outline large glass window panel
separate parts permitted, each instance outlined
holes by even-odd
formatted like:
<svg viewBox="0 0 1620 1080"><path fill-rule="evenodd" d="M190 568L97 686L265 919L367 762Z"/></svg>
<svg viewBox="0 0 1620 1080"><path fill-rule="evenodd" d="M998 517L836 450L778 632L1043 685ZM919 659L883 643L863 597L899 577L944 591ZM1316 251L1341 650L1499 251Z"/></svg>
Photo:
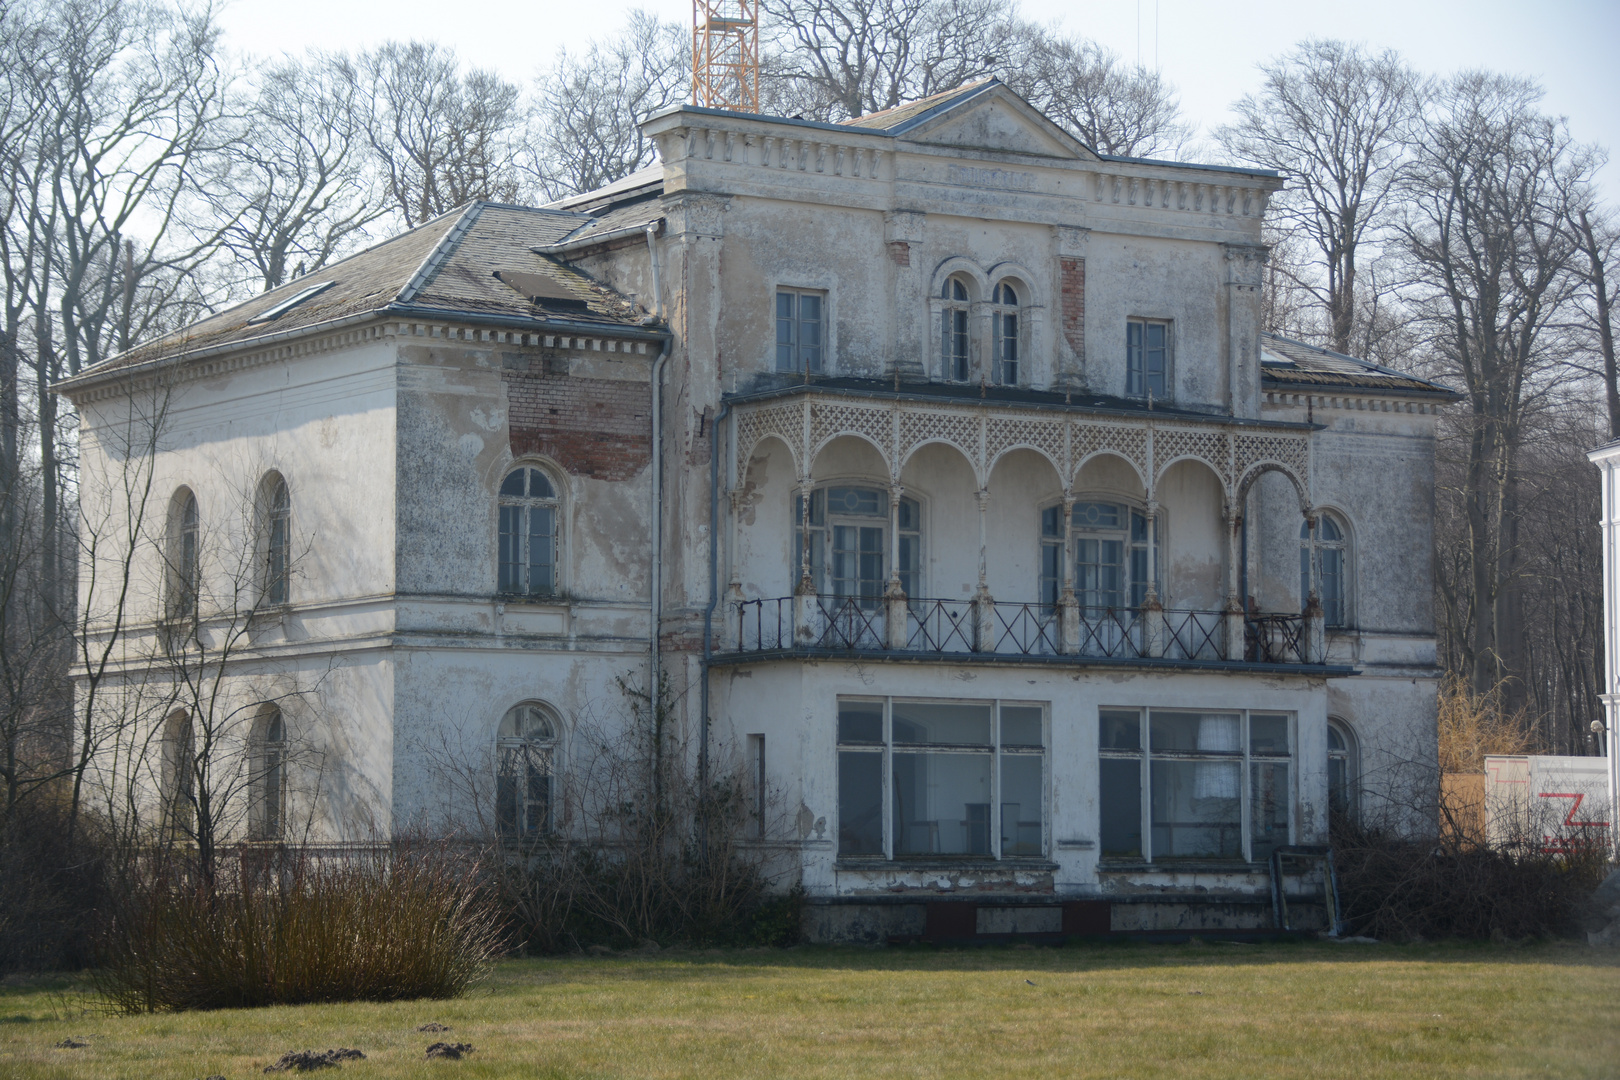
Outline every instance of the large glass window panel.
<svg viewBox="0 0 1620 1080"><path fill-rule="evenodd" d="M892 752L896 855L991 855L991 753L897 751Z"/></svg>
<svg viewBox="0 0 1620 1080"><path fill-rule="evenodd" d="M778 292L776 300L777 314L777 368L781 371L794 371L794 349L795 295L787 292Z"/></svg>
<svg viewBox="0 0 1620 1080"><path fill-rule="evenodd" d="M1083 607L1095 613L1103 609L1123 607L1123 542L1116 540L1082 538L1075 541L1077 556L1075 585L1078 600Z"/></svg>
<svg viewBox="0 0 1620 1080"><path fill-rule="evenodd" d="M1250 837L1251 859L1257 862L1268 860L1274 849L1289 844L1289 805L1291 798L1288 764L1279 762L1255 762L1251 766L1250 817Z"/></svg>
<svg viewBox="0 0 1620 1080"><path fill-rule="evenodd" d="M822 300L819 295L806 293L799 296L800 369L818 373L822 367L821 357L822 349Z"/></svg>
<svg viewBox="0 0 1620 1080"><path fill-rule="evenodd" d="M1154 711L1151 715L1150 748L1154 751L1193 751L1197 752L1241 754L1243 750L1241 739L1241 718L1240 714L1173 712Z"/></svg>
<svg viewBox="0 0 1620 1080"><path fill-rule="evenodd" d="M878 701L842 701L839 705L838 728L838 741L842 744L881 744L883 740L883 703Z"/></svg>
<svg viewBox="0 0 1620 1080"><path fill-rule="evenodd" d="M1237 859L1242 858L1242 826L1239 787L1241 763L1237 761L1208 762L1173 760L1154 760L1150 762L1152 853L1153 860L1186 858Z"/></svg>
<svg viewBox="0 0 1620 1080"><path fill-rule="evenodd" d="M884 855L882 814L883 806L883 755L881 751L840 751L838 755L839 765L839 855L844 856L880 856Z"/></svg>
<svg viewBox="0 0 1620 1080"><path fill-rule="evenodd" d="M1101 758L1100 763L1099 821L1100 827L1100 853L1105 858L1140 858L1142 853L1141 761L1136 758Z"/></svg>
<svg viewBox="0 0 1620 1080"><path fill-rule="evenodd" d="M1042 734L1043 709L1036 706L1025 706L1003 705L1000 710L1001 716L1000 742L1002 746L1040 747L1043 743Z"/></svg>
<svg viewBox="0 0 1620 1080"><path fill-rule="evenodd" d="M1289 752L1289 716L1280 714L1267 714L1257 713L1250 716L1250 748L1252 754L1270 756L1287 756Z"/></svg>
<svg viewBox="0 0 1620 1080"><path fill-rule="evenodd" d="M1035 754L1006 754L1001 757L1000 826L1000 852L1003 857L1039 855L1042 851L1043 805L1042 780L1042 757Z"/></svg>
<svg viewBox="0 0 1620 1080"><path fill-rule="evenodd" d="M1140 728L1141 724L1139 713L1130 711L1118 711L1102 710L1099 721L1100 749L1131 750L1139 750L1141 746Z"/></svg>
<svg viewBox="0 0 1620 1080"><path fill-rule="evenodd" d="M893 739L896 745L924 745L989 746L991 741L991 705L987 703L953 703L930 701L910 701L896 700L892 707Z"/></svg>

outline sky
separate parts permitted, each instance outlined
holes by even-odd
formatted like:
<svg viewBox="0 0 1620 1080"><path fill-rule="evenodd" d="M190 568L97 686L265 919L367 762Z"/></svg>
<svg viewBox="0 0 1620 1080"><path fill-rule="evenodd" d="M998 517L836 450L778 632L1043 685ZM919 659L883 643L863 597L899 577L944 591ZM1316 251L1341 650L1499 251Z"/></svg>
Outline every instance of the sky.
<svg viewBox="0 0 1620 1080"><path fill-rule="evenodd" d="M1255 65L1309 36L1334 37L1398 51L1418 69L1442 75L1477 66L1534 78L1544 86L1546 111L1567 117L1575 138L1620 151L1620 0L1335 0L1248 0L1239 4L1192 0L1110 0L1106 3L1021 0L1022 16L1087 36L1161 73L1178 88L1183 114L1206 132L1228 119L1229 104L1259 86ZM548 66L559 48L577 49L618 29L627 11L638 7L689 26L691 0L533 0L526 4L467 2L447 8L442 0L231 0L220 15L228 47L260 56L310 48L359 49L390 39L434 40L451 46L468 62L496 69L510 80L527 83ZM1620 161L1606 166L1600 178L1611 202L1620 204Z"/></svg>

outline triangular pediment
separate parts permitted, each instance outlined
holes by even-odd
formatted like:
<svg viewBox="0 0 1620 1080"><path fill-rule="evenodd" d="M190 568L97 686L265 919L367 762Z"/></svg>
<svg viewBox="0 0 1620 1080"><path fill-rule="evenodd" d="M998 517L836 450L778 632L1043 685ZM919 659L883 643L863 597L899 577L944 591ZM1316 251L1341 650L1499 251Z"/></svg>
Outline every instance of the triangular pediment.
<svg viewBox="0 0 1620 1080"><path fill-rule="evenodd" d="M895 135L915 143L991 152L1011 153L1089 161L1099 160L1094 153L1002 84L992 83L980 91L947 102L893 131Z"/></svg>

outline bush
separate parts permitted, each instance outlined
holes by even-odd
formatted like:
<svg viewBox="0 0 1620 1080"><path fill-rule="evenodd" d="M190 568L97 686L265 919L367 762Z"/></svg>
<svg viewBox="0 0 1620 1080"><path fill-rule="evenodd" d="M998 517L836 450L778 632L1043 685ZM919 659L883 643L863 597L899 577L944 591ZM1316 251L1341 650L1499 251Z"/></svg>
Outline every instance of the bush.
<svg viewBox="0 0 1620 1080"><path fill-rule="evenodd" d="M381 1001L459 996L500 949L498 910L481 884L480 866L443 848L358 854L323 862L306 855L287 855L256 867L247 866L209 891L163 865L150 868L141 887L123 904L107 931L99 987L112 1006L123 1012L173 1011L341 1001Z"/></svg>
<svg viewBox="0 0 1620 1080"><path fill-rule="evenodd" d="M70 844L65 800L53 797L53 792L39 792L15 805L0 823L0 973L10 970L75 969L93 964L95 914L106 894L107 847L98 822L81 814L75 840Z"/></svg>
<svg viewBox="0 0 1620 1080"><path fill-rule="evenodd" d="M1477 842L1414 841L1376 830L1337 825L1333 841L1344 912L1355 933L1400 940L1454 938L1505 940L1571 935L1580 932L1595 889L1607 871L1607 853L1599 848L1572 848L1552 853L1531 847L1501 848Z"/></svg>

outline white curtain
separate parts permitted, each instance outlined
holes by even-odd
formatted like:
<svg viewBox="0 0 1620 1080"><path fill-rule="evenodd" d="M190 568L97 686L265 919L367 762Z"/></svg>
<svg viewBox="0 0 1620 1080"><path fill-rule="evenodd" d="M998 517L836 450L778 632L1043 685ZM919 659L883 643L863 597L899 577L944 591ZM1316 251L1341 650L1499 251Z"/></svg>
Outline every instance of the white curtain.
<svg viewBox="0 0 1620 1080"><path fill-rule="evenodd" d="M1239 768L1236 762L1210 762L1198 764L1195 771L1194 798L1232 800L1239 799ZM1240 717L1228 715L1200 716L1197 738L1197 749L1201 751L1236 753L1242 751Z"/></svg>

